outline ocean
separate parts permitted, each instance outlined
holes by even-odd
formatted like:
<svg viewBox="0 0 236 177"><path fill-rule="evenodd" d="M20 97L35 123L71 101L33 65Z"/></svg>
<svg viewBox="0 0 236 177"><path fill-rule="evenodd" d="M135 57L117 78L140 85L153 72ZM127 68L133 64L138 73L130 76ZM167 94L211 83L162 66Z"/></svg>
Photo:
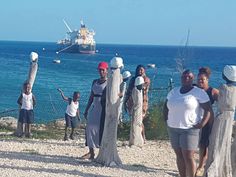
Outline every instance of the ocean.
<svg viewBox="0 0 236 177"><path fill-rule="evenodd" d="M37 100L37 104L35 108L35 114L36 122L43 123L59 118L64 117L64 113L66 108L66 104L62 99L56 89L61 88L64 92L66 96L72 96L74 91L80 91L81 95L80 106L80 112L83 113L89 97L92 81L98 77L97 66L100 61L104 61L108 62L117 54L123 58L125 67L123 71L128 70L133 74L137 65L140 64L146 65L151 64L155 64L157 68L147 68L147 74L151 80L152 84L151 88L154 90L150 92L150 101L154 103L161 99L165 99L166 92L160 92L167 89L170 78L173 78L174 84L176 86L180 85L180 75L177 69L176 59L181 56L185 56L184 64L186 68L191 69L196 75L200 66L207 66L211 68L212 72L210 80L210 85L217 88L220 84L224 82L221 76L223 67L227 64L236 64L236 48L224 47L192 47L170 46L126 45L97 44L98 53L92 55L88 55L72 53L62 53L56 54L57 46L55 43L38 42L26 42L0 41L0 79L1 83L0 90L0 116L6 115L17 114L17 110L18 106L16 102L21 92L22 83L26 80L28 73L30 63L29 55L32 50L39 54L39 67L35 83L33 88L33 92ZM58 64L53 63L53 59L60 59L62 63Z"/></svg>

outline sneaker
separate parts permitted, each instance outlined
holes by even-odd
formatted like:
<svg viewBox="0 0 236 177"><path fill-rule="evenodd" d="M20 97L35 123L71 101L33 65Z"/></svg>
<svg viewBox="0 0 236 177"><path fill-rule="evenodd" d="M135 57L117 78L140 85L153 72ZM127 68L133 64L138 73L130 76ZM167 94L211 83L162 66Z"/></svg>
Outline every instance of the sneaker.
<svg viewBox="0 0 236 177"><path fill-rule="evenodd" d="M74 135L71 134L69 138L72 140L74 140Z"/></svg>
<svg viewBox="0 0 236 177"><path fill-rule="evenodd" d="M68 140L68 137L65 135L63 140L66 141Z"/></svg>
<svg viewBox="0 0 236 177"><path fill-rule="evenodd" d="M14 134L19 138L23 138L23 133L19 134Z"/></svg>
<svg viewBox="0 0 236 177"><path fill-rule="evenodd" d="M27 138L32 138L33 134L31 133L29 133L24 136Z"/></svg>

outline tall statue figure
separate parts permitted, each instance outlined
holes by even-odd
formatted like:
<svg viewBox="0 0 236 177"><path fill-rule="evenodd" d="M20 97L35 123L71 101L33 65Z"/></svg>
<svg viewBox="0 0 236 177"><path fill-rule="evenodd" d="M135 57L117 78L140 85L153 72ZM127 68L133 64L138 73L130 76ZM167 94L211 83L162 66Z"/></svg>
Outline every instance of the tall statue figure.
<svg viewBox="0 0 236 177"><path fill-rule="evenodd" d="M214 121L210 138L209 153L207 162L206 167L206 175L209 177L233 177L232 173L231 154L232 131L235 112L236 104L236 85L235 87L236 79L236 66L226 65L224 68L222 75L223 78L226 82L226 84L221 85L219 89L219 95L217 104L217 113ZM233 158L236 159L236 157Z"/></svg>
<svg viewBox="0 0 236 177"><path fill-rule="evenodd" d="M97 162L102 164L106 166L116 166L121 164L122 163L120 159L118 154L116 142L117 140L117 129L119 116L120 96L119 98L120 92L120 85L122 81L122 75L120 74L120 70L123 66L123 62L122 58L118 57L115 57L111 60L108 75L108 79L106 91L106 101L105 122L104 129L101 143L101 147L100 147L98 156L96 159Z"/></svg>
<svg viewBox="0 0 236 177"><path fill-rule="evenodd" d="M132 145L139 146L143 146L144 142L144 139L142 135L142 129L143 111L143 92L142 87L143 89L144 80L142 76L138 76L135 80L135 86L132 91L132 94L133 106L131 110L131 118L132 116L131 125L130 136L129 145L132 146Z"/></svg>

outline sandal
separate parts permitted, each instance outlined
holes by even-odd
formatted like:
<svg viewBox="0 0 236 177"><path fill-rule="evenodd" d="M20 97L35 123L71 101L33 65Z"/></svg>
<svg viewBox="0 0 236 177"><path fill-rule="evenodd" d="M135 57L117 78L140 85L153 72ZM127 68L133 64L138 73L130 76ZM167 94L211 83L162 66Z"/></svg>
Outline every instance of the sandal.
<svg viewBox="0 0 236 177"><path fill-rule="evenodd" d="M93 160L95 155L94 153L89 153L91 152L87 153L80 158L84 159L88 159Z"/></svg>
<svg viewBox="0 0 236 177"><path fill-rule="evenodd" d="M87 153L80 158L84 159L90 159L91 155L91 153L89 152Z"/></svg>
<svg viewBox="0 0 236 177"><path fill-rule="evenodd" d="M202 177L204 174L204 168L198 168L195 175L197 177Z"/></svg>

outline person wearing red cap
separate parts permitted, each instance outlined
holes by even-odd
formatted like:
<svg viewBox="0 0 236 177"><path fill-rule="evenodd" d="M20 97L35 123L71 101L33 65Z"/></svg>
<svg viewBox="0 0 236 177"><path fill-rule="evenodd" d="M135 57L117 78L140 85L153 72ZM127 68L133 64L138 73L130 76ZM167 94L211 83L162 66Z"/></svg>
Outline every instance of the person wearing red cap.
<svg viewBox="0 0 236 177"><path fill-rule="evenodd" d="M86 134L86 144L89 148L89 152L83 156L82 157L82 158L87 159L94 159L95 154L94 152L94 148L99 148L101 140L100 129L102 122L101 118L102 110L102 105L101 103L107 83L107 76L108 64L105 62L100 62L98 66L98 70L100 77L99 79L95 79L92 84L90 96L85 110L84 115L85 119L87 119Z"/></svg>
<svg viewBox="0 0 236 177"><path fill-rule="evenodd" d="M98 69L108 69L108 63L106 62L100 62L98 66Z"/></svg>

